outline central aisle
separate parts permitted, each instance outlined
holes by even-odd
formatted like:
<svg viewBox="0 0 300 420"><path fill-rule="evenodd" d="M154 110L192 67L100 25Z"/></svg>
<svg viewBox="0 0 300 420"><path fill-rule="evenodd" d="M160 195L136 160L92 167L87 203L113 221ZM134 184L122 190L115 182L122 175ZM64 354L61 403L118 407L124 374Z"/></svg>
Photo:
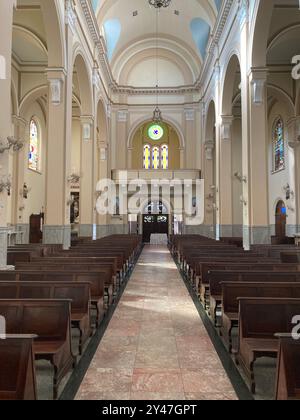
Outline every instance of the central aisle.
<svg viewBox="0 0 300 420"><path fill-rule="evenodd" d="M146 246L144 250L87 373L77 395L77 399L110 400L152 400L167 399L171 400L236 399L236 395L218 357L192 300L167 248Z"/></svg>

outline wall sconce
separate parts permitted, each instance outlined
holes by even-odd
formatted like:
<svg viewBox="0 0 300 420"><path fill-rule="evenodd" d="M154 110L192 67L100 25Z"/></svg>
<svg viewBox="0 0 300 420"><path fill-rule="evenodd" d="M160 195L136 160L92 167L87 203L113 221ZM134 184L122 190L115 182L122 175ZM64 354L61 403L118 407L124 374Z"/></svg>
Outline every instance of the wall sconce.
<svg viewBox="0 0 300 420"><path fill-rule="evenodd" d="M212 185L211 184L210 189L216 193L220 192L219 191L218 188L214 185Z"/></svg>
<svg viewBox="0 0 300 420"><path fill-rule="evenodd" d="M283 192L284 191L286 195L286 199L289 200L292 198L294 198L295 195L294 191L292 191L290 186L288 182L283 188Z"/></svg>
<svg viewBox="0 0 300 420"><path fill-rule="evenodd" d="M78 184L80 182L81 176L77 174L73 173L67 178L68 183L73 184Z"/></svg>
<svg viewBox="0 0 300 420"><path fill-rule="evenodd" d="M245 200L243 196L240 197L240 201L245 207L247 205L247 201Z"/></svg>
<svg viewBox="0 0 300 420"><path fill-rule="evenodd" d="M20 196L25 199L28 199L28 194L29 194L31 190L26 183L24 183L23 188L20 192Z"/></svg>
<svg viewBox="0 0 300 420"><path fill-rule="evenodd" d="M9 197L11 194L11 188L12 186L11 177L10 175L6 177L2 177L1 181L0 182L0 193L6 191Z"/></svg>
<svg viewBox="0 0 300 420"><path fill-rule="evenodd" d="M234 175L234 177L242 183L245 182L243 183L247 183L247 178L238 172L235 172Z"/></svg>
<svg viewBox="0 0 300 420"><path fill-rule="evenodd" d="M24 145L24 141L19 140L11 136L9 137L7 137L7 142L5 145L2 141L0 144L0 152L1 154L11 149L15 152L17 152L22 149Z"/></svg>

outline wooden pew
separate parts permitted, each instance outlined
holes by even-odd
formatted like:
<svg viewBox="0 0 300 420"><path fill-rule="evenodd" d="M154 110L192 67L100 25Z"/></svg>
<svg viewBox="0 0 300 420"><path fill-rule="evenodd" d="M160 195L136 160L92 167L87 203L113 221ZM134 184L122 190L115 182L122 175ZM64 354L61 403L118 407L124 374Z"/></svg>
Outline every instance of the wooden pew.
<svg viewBox="0 0 300 420"><path fill-rule="evenodd" d="M112 278L113 282L114 293L118 287L118 276L119 270L117 264L117 259L113 257L109 258L103 257L104 258L82 257L69 257L42 258L33 258L31 263L27 265L27 269L28 268L35 265L39 266L43 269L43 267L56 266L64 267L63 270L67 270L71 267L78 271L90 271L101 270L102 266L107 267L111 267L113 276ZM18 270L22 269L23 271L26 264L20 263L16 263L16 269ZM49 271L48 267L46 271Z"/></svg>
<svg viewBox="0 0 300 420"><path fill-rule="evenodd" d="M39 337L34 341L34 352L36 360L46 360L50 361L54 368L53 389L53 398L57 399L59 385L64 376L75 366L76 360L72 352L71 345L71 304L70 300L0 300L0 315L6 319L7 334L35 334Z"/></svg>
<svg viewBox="0 0 300 420"><path fill-rule="evenodd" d="M281 252L281 259L282 263L300 263L300 252L295 251L293 252Z"/></svg>
<svg viewBox="0 0 300 420"><path fill-rule="evenodd" d="M107 288L108 300L108 305L110 304L112 295L111 275L111 271L95 272L75 272L49 271L51 272L37 270L39 271L0 271L0 281L9 281L50 282L54 283L59 282L86 282L90 284L91 300L91 305L96 311L96 327L98 327L104 315L105 310L104 303L104 289Z"/></svg>
<svg viewBox="0 0 300 420"><path fill-rule="evenodd" d="M205 296L208 296L209 300L209 273L212 271L264 271L287 272L300 272L300 264L286 264L272 263L267 259L264 263L263 260L256 262L252 262L245 263L244 261L236 263L236 261L230 262L218 262L202 263L198 264L199 268L198 273L198 285L199 293L201 301L205 302Z"/></svg>
<svg viewBox="0 0 300 420"><path fill-rule="evenodd" d="M229 348L229 352L232 353L232 330L234 327L238 327L239 313L239 303L238 298L246 298L244 297L253 298L257 297L278 298L295 298L300 299L300 283L275 283L271 282L267 283L255 282L225 282L221 283L222 289L222 311L221 334Z"/></svg>
<svg viewBox="0 0 300 420"><path fill-rule="evenodd" d="M277 365L276 395L276 400L300 400L300 340L296 340L289 334L277 334L279 341L279 353Z"/></svg>
<svg viewBox="0 0 300 420"><path fill-rule="evenodd" d="M237 356L237 361L242 367L250 383L251 392L255 394L256 386L254 372L254 364L257 359L263 357L268 357L277 358L279 350L279 342L275 335L279 331L282 333L290 333L293 329L294 325L292 323L293 318L300 313L300 299L256 298L242 298L238 300L240 305L239 314L239 346Z"/></svg>
<svg viewBox="0 0 300 420"><path fill-rule="evenodd" d="M260 272L256 271L226 271L228 272L220 271L212 271L209 273L210 291L210 315L216 326L216 313L218 308L221 304L222 300L222 282L248 282L275 283L300 282L300 272L274 272L264 271Z"/></svg>
<svg viewBox="0 0 300 420"><path fill-rule="evenodd" d="M36 378L34 362L33 341L36 337L35 335L8 335L4 339L0 339L0 400L12 401L15 400L22 400L31 401L37 399L36 382Z"/></svg>
<svg viewBox="0 0 300 420"><path fill-rule="evenodd" d="M79 354L82 355L82 351L84 346L92 332L91 327L90 304L90 284L81 282L36 282L21 281L17 282L0 282L0 299L67 299L71 300L71 322L73 327L79 330L80 335L79 342Z"/></svg>

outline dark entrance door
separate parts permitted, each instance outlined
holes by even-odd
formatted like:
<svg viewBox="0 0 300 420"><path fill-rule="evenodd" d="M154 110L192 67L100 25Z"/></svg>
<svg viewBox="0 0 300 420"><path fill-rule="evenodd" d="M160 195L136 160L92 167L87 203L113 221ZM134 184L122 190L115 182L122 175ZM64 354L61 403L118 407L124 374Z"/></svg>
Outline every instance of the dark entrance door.
<svg viewBox="0 0 300 420"><path fill-rule="evenodd" d="M286 230L287 216L286 207L283 201L281 201L277 204L276 211L276 237L281 238L286 236Z"/></svg>
<svg viewBox="0 0 300 420"><path fill-rule="evenodd" d="M151 234L169 234L169 216L167 215L154 215L148 214L150 215L143 215L143 240L146 244L150 242Z"/></svg>

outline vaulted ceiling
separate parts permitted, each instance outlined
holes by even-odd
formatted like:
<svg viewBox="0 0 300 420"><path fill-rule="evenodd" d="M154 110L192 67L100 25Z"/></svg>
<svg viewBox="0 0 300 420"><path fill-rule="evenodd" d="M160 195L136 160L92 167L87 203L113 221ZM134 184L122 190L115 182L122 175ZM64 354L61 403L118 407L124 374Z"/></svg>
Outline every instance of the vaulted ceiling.
<svg viewBox="0 0 300 420"><path fill-rule="evenodd" d="M198 77L205 57L207 44L223 0L171 0L170 7L160 9L160 11L150 6L148 0L92 0L98 23L102 34L106 41L108 57L114 77L119 84L124 85L151 87L157 85L156 68L158 62L158 83L160 87L189 85L194 83ZM157 26L157 12L158 14L158 29Z"/></svg>

